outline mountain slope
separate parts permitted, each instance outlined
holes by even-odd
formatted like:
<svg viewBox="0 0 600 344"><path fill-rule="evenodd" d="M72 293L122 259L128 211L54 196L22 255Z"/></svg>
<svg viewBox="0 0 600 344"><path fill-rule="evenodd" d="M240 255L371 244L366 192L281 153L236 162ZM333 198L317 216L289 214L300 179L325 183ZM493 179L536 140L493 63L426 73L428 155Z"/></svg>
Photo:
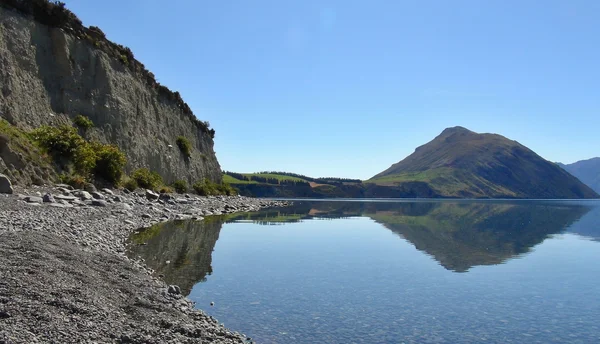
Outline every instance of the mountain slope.
<svg viewBox="0 0 600 344"><path fill-rule="evenodd" d="M417 148L413 154L373 177L369 182L384 185L400 185L404 183L417 181L426 183L442 197L543 198L593 198L600 197L595 192L555 164L547 161L523 145L496 134L478 134L460 126L446 129L432 141Z"/></svg>
<svg viewBox="0 0 600 344"><path fill-rule="evenodd" d="M559 163L558 165L587 185L591 188L598 193L600 193L600 157L597 157L586 160L579 161L571 164L563 164Z"/></svg>

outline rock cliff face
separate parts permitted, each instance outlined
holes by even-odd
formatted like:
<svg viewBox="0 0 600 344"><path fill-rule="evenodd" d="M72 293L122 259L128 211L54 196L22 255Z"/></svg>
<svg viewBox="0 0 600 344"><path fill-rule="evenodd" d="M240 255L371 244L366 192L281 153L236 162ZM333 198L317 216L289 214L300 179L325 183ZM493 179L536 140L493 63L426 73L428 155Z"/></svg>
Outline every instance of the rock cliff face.
<svg viewBox="0 0 600 344"><path fill-rule="evenodd" d="M69 123L78 114L86 116L94 122L94 126L86 135L101 142L116 144L126 153L128 161L125 172L142 167L157 171L168 183L182 178L190 184L204 178L221 181L221 171L213 149L213 131L209 130L207 125L197 120L175 92L176 97L169 97L164 88L134 68L128 68L133 61L128 61L126 56L121 59L98 47L110 45L104 41L87 40L73 30L45 25L14 9L0 6L0 116L19 128L30 129L45 124L53 125ZM179 150L176 141L179 136L187 137L193 148L189 159Z"/></svg>

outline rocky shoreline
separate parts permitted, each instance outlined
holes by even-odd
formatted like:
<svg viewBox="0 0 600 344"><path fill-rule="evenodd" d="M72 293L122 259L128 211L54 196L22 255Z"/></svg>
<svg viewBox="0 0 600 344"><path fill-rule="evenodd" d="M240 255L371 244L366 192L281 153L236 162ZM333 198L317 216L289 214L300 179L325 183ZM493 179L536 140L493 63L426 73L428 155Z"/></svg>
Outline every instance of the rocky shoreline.
<svg viewBox="0 0 600 344"><path fill-rule="evenodd" d="M181 295L177 286L169 286L159 279L141 262L126 257L126 240L133 231L164 221L177 220L201 220L205 216L256 210L267 207L286 206L286 202L239 197L156 194L147 190L128 192L124 190L74 190L65 184L52 187L34 187L26 189L15 186L13 194L0 194L0 343L243 343L249 343L251 339L225 328L213 318L194 308L193 302Z"/></svg>

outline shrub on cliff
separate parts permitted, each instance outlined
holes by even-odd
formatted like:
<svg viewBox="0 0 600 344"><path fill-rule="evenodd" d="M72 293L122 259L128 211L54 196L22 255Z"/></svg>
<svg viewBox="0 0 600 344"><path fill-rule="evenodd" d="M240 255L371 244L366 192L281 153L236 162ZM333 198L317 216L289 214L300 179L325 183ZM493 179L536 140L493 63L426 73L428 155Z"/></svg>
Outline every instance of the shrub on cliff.
<svg viewBox="0 0 600 344"><path fill-rule="evenodd" d="M177 137L176 143L180 150L184 155L188 159L191 155L191 151L192 147L190 141L186 138L182 136L178 136L180 137Z"/></svg>
<svg viewBox="0 0 600 344"><path fill-rule="evenodd" d="M141 168L136 170L132 173L130 177L136 182L139 187L154 190L163 184L162 178L157 172L149 170L145 168Z"/></svg>
<svg viewBox="0 0 600 344"><path fill-rule="evenodd" d="M95 142L91 143L82 138L77 132L75 128L65 125L58 127L42 126L32 131L30 135L37 144L48 152L53 158L56 164L63 170L71 170L75 174L87 179L94 177L116 185L121 178L126 161L125 154L116 146L103 144Z"/></svg>
<svg viewBox="0 0 600 344"><path fill-rule="evenodd" d="M178 180L174 182L173 185L174 190L178 193L185 193L189 190L188 189L187 183L183 180Z"/></svg>
<svg viewBox="0 0 600 344"><path fill-rule="evenodd" d="M84 130L91 129L94 125L94 124L88 117L81 115L77 115L73 120L74 124L78 127Z"/></svg>
<svg viewBox="0 0 600 344"><path fill-rule="evenodd" d="M111 145L105 145L96 143L92 145L96 151L96 163L94 169L94 175L99 177L113 184L117 184L121 179L123 174L123 170L126 164L126 156L117 146Z"/></svg>
<svg viewBox="0 0 600 344"><path fill-rule="evenodd" d="M220 184L215 183L207 179L202 179L204 180L198 182L193 185L193 189L195 190L197 194L204 196L215 195L233 195L237 194L236 190L227 183L223 182Z"/></svg>

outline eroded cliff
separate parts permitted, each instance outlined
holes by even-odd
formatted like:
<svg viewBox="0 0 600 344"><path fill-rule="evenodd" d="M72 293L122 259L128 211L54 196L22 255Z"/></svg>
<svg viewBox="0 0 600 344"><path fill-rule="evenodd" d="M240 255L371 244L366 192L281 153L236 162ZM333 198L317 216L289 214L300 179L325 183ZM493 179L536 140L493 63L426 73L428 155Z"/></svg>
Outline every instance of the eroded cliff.
<svg viewBox="0 0 600 344"><path fill-rule="evenodd" d="M130 50L106 40L101 31L81 26L80 22L56 25L48 25L16 8L11 8L10 1L3 0L0 5L0 117L21 129L30 129L46 124L51 125L66 124L79 114L86 116L95 124L86 134L89 138L105 143L116 144L125 152L128 160L125 172L144 167L158 172L167 183L182 179L191 184L204 178L221 181L221 170L213 149L214 130L210 129L207 123L198 120L176 92L171 92L155 81L153 75L134 59ZM178 147L176 141L181 136L187 138L192 146L191 154L188 158ZM10 170L14 168L0 161ZM24 2L13 0L16 4Z"/></svg>

